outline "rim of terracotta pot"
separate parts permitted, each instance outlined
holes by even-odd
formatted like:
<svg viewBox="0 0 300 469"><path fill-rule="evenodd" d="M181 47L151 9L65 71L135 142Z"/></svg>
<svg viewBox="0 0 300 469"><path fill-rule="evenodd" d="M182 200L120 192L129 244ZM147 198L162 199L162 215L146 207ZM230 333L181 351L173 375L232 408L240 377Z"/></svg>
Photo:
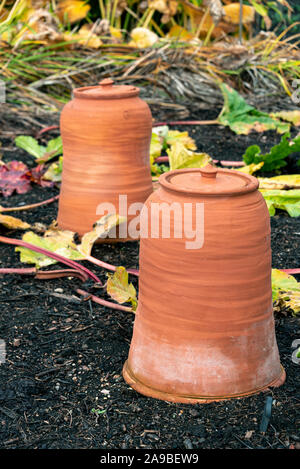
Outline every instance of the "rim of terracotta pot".
<svg viewBox="0 0 300 469"><path fill-rule="evenodd" d="M253 389L243 393L223 396L192 396L167 393L151 387L138 380L132 372L130 368L127 359L123 367L122 373L125 380L134 390L146 396L166 401L179 403L192 404L202 403L202 404L233 399L238 399L256 394L265 391L271 387L279 387L286 381L286 372L281 364L281 372L279 376L264 386L256 389Z"/></svg>
<svg viewBox="0 0 300 469"><path fill-rule="evenodd" d="M117 99L128 98L138 96L140 91L139 88L129 85L118 85L114 86L114 81L108 78L100 81L98 85L94 86L90 86L82 87L74 89L73 93L76 98L87 99Z"/></svg>
<svg viewBox="0 0 300 469"><path fill-rule="evenodd" d="M192 195L219 196L227 195L228 196L233 196L252 192L258 189L259 185L259 181L254 177L245 173L228 169L216 168L210 165L200 168L192 168L178 169L170 171L161 175L158 180L159 184L166 189L173 192L177 192ZM197 182L195 175L200 175L199 180L199 186L194 186ZM230 185L230 178L232 182Z"/></svg>

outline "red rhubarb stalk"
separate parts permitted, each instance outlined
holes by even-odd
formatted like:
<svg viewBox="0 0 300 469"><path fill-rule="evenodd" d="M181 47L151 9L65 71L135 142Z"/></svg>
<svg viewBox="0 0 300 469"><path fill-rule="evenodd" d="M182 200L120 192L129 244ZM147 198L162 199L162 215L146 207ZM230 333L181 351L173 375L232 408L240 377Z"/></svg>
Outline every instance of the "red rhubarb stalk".
<svg viewBox="0 0 300 469"><path fill-rule="evenodd" d="M21 240L9 238L0 235L0 242L24 247L36 252L46 255L46 256L54 259L59 262L63 263L74 269L87 274L89 278L93 279L97 283L103 284L98 277L92 272L88 269L76 262L72 260L66 258L56 253L52 252L48 250L34 245Z"/></svg>
<svg viewBox="0 0 300 469"><path fill-rule="evenodd" d="M214 163L219 163L223 165L223 166L227 166L240 167L245 166L245 163L242 161L236 161L218 160L213 160ZM156 158L154 162L157 163L168 163L169 161L169 157L167 156L161 156L157 158Z"/></svg>
<svg viewBox="0 0 300 469"><path fill-rule="evenodd" d="M300 268L296 269L298 268L294 269L278 269L282 271L282 272L286 272L285 273L293 275L294 274L300 274Z"/></svg>
<svg viewBox="0 0 300 469"><path fill-rule="evenodd" d="M98 266L111 271L116 271L117 267L115 266L100 260L92 256L85 256L85 260L87 260L92 263ZM135 269L126 269L128 273L137 276L139 276L139 271Z"/></svg>

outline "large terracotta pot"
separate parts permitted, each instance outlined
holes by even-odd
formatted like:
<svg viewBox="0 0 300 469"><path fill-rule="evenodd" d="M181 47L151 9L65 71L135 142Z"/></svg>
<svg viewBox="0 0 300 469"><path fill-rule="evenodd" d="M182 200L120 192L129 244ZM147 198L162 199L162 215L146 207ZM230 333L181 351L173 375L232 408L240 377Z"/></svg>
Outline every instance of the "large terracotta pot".
<svg viewBox="0 0 300 469"><path fill-rule="evenodd" d="M164 238L162 228L157 237L143 235L140 246L140 259L139 302L134 325L133 336L128 359L124 366L123 375L127 383L142 394L169 401L188 403L201 403L249 395L284 382L285 373L280 364L275 335L272 306L270 228L269 214L264 200L258 189L258 179L241 172L215 168L208 166L202 169L189 169L170 171L159 178L160 187L147 200L141 215L142 228L149 224L149 233L160 222L168 235L168 217L153 209L177 203L177 208L170 218L171 231L170 238ZM185 237L179 237L180 231L191 218L195 229L197 221L197 247L186 244L191 233L187 226ZM184 212L185 206L187 215L178 218L179 208Z"/></svg>
<svg viewBox="0 0 300 469"><path fill-rule="evenodd" d="M149 156L152 127L152 119L150 110L147 104L138 97L139 89L132 86L113 86L113 80L108 79L101 81L99 86L93 86L74 89L74 99L65 106L61 115L61 130L64 157L61 189L58 214L58 223L60 228L77 232L81 236L92 229L93 224L104 214L96 211L99 204L108 203L116 207L116 213L120 213L119 204L119 195L127 196L127 204L144 203L152 191L152 185ZM123 235L122 241L131 238ZM135 215L128 216L128 221Z"/></svg>

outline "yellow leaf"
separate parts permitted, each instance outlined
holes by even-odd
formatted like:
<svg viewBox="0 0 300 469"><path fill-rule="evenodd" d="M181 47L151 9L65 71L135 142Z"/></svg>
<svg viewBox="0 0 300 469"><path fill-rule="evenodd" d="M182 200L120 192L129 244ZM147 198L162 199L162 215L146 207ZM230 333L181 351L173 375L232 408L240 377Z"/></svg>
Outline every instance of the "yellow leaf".
<svg viewBox="0 0 300 469"><path fill-rule="evenodd" d="M260 189L267 189L271 190L276 189L280 190L289 189L300 189L300 174L295 174L291 175L284 175L268 178L258 178L260 185L259 184Z"/></svg>
<svg viewBox="0 0 300 469"><path fill-rule="evenodd" d="M296 126L300 126L300 110L294 110L292 111L282 111L275 113L270 114L272 117L279 118L286 121L291 123Z"/></svg>
<svg viewBox="0 0 300 469"><path fill-rule="evenodd" d="M240 4L236 2L235 2L228 5L224 6L225 16L224 21L225 21L232 24L238 25L240 20ZM255 9L252 7L247 5L243 5L243 10L242 8L243 16L243 25L248 24L254 22L255 18Z"/></svg>
<svg viewBox="0 0 300 469"><path fill-rule="evenodd" d="M92 231L83 235L81 242L81 244L77 247L79 252L84 256L90 256L93 245L98 238L102 237L106 237L110 231L118 225L126 221L126 217L123 217L117 214L107 214L99 219L94 225L94 227Z"/></svg>
<svg viewBox="0 0 300 469"><path fill-rule="evenodd" d="M75 0L61 0L58 5L57 14L62 22L68 22L72 24L85 18L91 7L85 1Z"/></svg>
<svg viewBox="0 0 300 469"><path fill-rule="evenodd" d="M31 225L17 218L10 216L0 214L0 223L9 229L16 229L25 230L31 228Z"/></svg>
<svg viewBox="0 0 300 469"><path fill-rule="evenodd" d="M259 170L264 164L264 162L261 162L257 164L253 163L246 166L240 167L242 168L235 169L237 170L251 175L255 172Z"/></svg>
<svg viewBox="0 0 300 469"><path fill-rule="evenodd" d="M155 33L146 28L140 27L139 27L132 30L131 35L132 41L129 42L129 45L140 48L146 48L151 46L157 42L159 38L158 37Z"/></svg>
<svg viewBox="0 0 300 469"><path fill-rule="evenodd" d="M116 301L121 304L127 302L131 302L134 311L136 309L137 303L136 291L132 283L128 284L128 273L123 266L118 267L113 275L108 274L107 288L107 293Z"/></svg>

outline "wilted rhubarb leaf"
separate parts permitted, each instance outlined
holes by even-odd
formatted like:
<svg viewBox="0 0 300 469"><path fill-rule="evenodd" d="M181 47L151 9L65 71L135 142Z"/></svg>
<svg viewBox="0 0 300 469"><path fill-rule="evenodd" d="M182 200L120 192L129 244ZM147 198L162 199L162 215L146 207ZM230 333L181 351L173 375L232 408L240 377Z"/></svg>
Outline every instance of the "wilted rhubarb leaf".
<svg viewBox="0 0 300 469"><path fill-rule="evenodd" d="M169 130L166 136L165 141L167 145L171 146L175 144L176 143L180 143L190 150L196 150L196 147L195 142L188 134L188 132L182 132L175 130Z"/></svg>
<svg viewBox="0 0 300 469"><path fill-rule="evenodd" d="M248 104L239 93L224 83L220 83L220 87L224 98L224 103L223 108L217 120L223 125L228 126L237 134L248 134L253 130L260 132L264 132L267 130L276 129L278 133L285 133L289 131L290 127L290 123L285 123L278 119L270 117L270 115L260 111Z"/></svg>
<svg viewBox="0 0 300 469"><path fill-rule="evenodd" d="M259 182L259 185L260 189L274 190L277 190L300 189L300 174L295 174L291 175L284 175L268 178L258 178Z"/></svg>
<svg viewBox="0 0 300 469"><path fill-rule="evenodd" d="M58 161L51 164L47 170L43 175L43 179L54 182L61 182L62 178L63 161L63 157L60 157Z"/></svg>
<svg viewBox="0 0 300 469"><path fill-rule="evenodd" d="M56 231L48 230L43 237L38 235L31 231L25 233L22 238L24 241L56 253L73 260L81 260L85 258L79 253L73 240L75 233L68 231ZM15 252L20 252L20 261L26 263L33 264L38 268L50 265L55 264L57 261L44 255L23 247L17 247Z"/></svg>
<svg viewBox="0 0 300 469"><path fill-rule="evenodd" d="M293 276L281 271L277 269L272 269L272 291L273 301L279 301L284 304L284 306L288 307L293 310L295 314L300 313L300 284Z"/></svg>
<svg viewBox="0 0 300 469"><path fill-rule="evenodd" d="M252 175L255 172L261 169L264 164L264 162L261 162L257 164L253 163L242 167L237 169L238 168L234 168L237 170L244 173Z"/></svg>
<svg viewBox="0 0 300 469"><path fill-rule="evenodd" d="M19 136L15 138L15 143L19 148L23 149L30 154L36 158L41 158L44 154L46 151L46 147L39 145L37 140L30 136Z"/></svg>
<svg viewBox="0 0 300 469"><path fill-rule="evenodd" d="M152 133L150 147L150 159L151 163L153 163L155 159L161 155L161 151L163 146L161 137L155 133Z"/></svg>
<svg viewBox="0 0 300 469"><path fill-rule="evenodd" d="M30 182L30 175L28 167L24 163L17 161L12 161L4 165L0 166L0 190L4 197L8 197L15 191L19 194L23 194L27 192L31 189Z"/></svg>
<svg viewBox="0 0 300 469"><path fill-rule="evenodd" d="M94 225L93 231L87 233L83 235L81 243L79 246L77 246L79 252L84 256L90 256L93 245L98 238L102 237L106 237L110 231L118 225L127 221L126 217L119 216L118 214L107 214L99 219Z"/></svg>
<svg viewBox="0 0 300 469"><path fill-rule="evenodd" d="M291 123L296 126L300 126L300 111L298 110L294 110L292 111L281 111L276 113L272 113L270 114L272 117L279 118L283 120Z"/></svg>
<svg viewBox="0 0 300 469"><path fill-rule="evenodd" d="M253 163L257 164L263 161L264 162L263 171L269 172L274 170L279 169L287 165L285 159L293 153L300 151L300 137L290 140L289 141L290 135L289 133L283 135L280 143L272 147L269 153L265 154L261 154L261 149L259 146L255 145L248 147L243 157L244 160L247 165Z"/></svg>
<svg viewBox="0 0 300 469"><path fill-rule="evenodd" d="M198 168L203 167L212 162L211 158L208 154L204 153L196 153L187 149L182 143L175 143L171 148L167 150L169 158L170 168L172 170L176 169L191 168Z"/></svg>
<svg viewBox="0 0 300 469"><path fill-rule="evenodd" d="M11 216L0 214L0 224L1 224L7 228L10 229L16 229L25 230L31 228L31 225L17 218Z"/></svg>
<svg viewBox="0 0 300 469"><path fill-rule="evenodd" d="M261 192L267 204L269 210L270 216L275 215L276 209L286 210L291 217L296 217L300 216L300 189L290 190L270 190L260 189L260 193Z"/></svg>
<svg viewBox="0 0 300 469"><path fill-rule="evenodd" d="M108 274L107 289L107 293L116 301L121 304L126 302L130 302L134 310L136 309L137 303L136 291L132 283L128 284L128 273L124 267L120 266L116 270L114 274Z"/></svg>

